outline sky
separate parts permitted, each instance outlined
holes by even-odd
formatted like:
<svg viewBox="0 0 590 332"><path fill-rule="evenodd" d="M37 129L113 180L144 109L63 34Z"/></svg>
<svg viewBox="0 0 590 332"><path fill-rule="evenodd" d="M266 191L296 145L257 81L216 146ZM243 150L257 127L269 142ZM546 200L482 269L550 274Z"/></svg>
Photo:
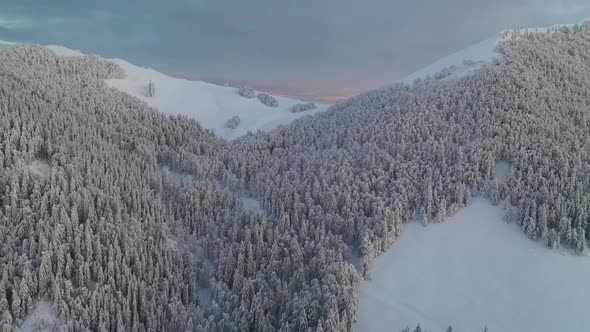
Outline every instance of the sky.
<svg viewBox="0 0 590 332"><path fill-rule="evenodd" d="M173 76L235 86L250 85L258 89L306 100L332 102L369 90L391 84L440 58L483 40L506 28L540 27L563 23L577 23L590 16L590 0L582 0L301 0L51 0L0 0L0 46L16 42L60 45L109 58L121 58L135 64L150 67Z"/></svg>

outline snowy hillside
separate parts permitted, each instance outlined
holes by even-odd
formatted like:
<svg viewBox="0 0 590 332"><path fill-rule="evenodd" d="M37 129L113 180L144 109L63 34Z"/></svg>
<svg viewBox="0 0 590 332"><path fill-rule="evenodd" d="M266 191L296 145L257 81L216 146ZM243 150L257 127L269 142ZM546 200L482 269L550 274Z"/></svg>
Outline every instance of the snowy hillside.
<svg viewBox="0 0 590 332"><path fill-rule="evenodd" d="M196 119L206 128L214 130L216 134L227 139L234 139L243 135L250 131L254 132L258 130L269 131L281 125L288 124L296 119L306 115L310 115L327 109L329 105L322 105L318 104L316 109L294 114L289 110L295 105L304 102L274 95L279 104L278 107L267 107L257 98L244 98L238 95L236 88L220 86L199 81L194 81L170 77L151 69L139 67L120 59L110 59L110 61L117 64L123 68L127 76L123 79L107 80L108 85L128 93L144 101L161 112L167 114L175 115L180 114ZM59 56L81 56L83 53L59 46L51 45L47 47ZM233 129L227 127L227 121L234 116L239 116L241 121L237 128ZM156 94L152 97L146 97L149 81L154 82Z"/></svg>
<svg viewBox="0 0 590 332"><path fill-rule="evenodd" d="M406 326L415 327L418 323L428 331L445 331L450 324L455 332L470 331L483 331L486 326L492 331L514 332L521 331L549 332L554 331L590 331L590 317L585 314L586 302L590 295L587 280L590 275L590 258L549 250L523 236L519 226L504 223L502 208L492 206L489 201L479 198L443 224L434 224L424 227L417 223L409 224L405 232L395 244L375 261L370 271L371 279L363 282L360 291L359 330L376 332L399 331Z"/></svg>
<svg viewBox="0 0 590 332"><path fill-rule="evenodd" d="M573 217L577 230L566 231L572 221L567 217L554 219L552 225L559 224L558 231L547 237L547 224L544 218L546 206L530 208L531 223L508 224L504 221L505 211L482 198L477 199L441 224L431 224L425 227L415 222L410 223L396 242L372 263L369 270L370 278L360 283L358 331L400 331L407 326L412 330L418 324L427 331L445 331L450 324L454 331L483 331L486 326L491 331L590 331L590 319L584 312L586 300L590 295L586 280L590 274L590 257L576 256L570 249L546 250L544 246L556 247L554 240L559 244L561 234L570 239L576 234L587 237L588 231L579 225L586 225L585 215ZM554 58L575 61L589 49L585 41L578 40L566 46L564 40L570 31L587 31L587 27L559 33L548 39L540 35L523 38L519 46L508 46L508 54L519 61L522 68L539 68ZM402 82L411 83L416 79L430 75L440 78L459 77L475 70L498 56L493 50L507 32L498 35L443 59L409 76ZM496 167L495 183L502 189L511 169L510 163L499 162ZM544 60L533 63L519 59L522 55L513 50L528 44L527 53L542 54ZM559 70L576 72L578 81L587 83L588 74L579 68L586 67L577 62ZM546 28L523 29L519 31L535 34L552 33L565 25ZM537 118L563 117L554 113L568 103L561 101L556 108ZM534 170L535 178L546 182L552 177L540 168ZM545 188L563 195L563 189L555 184L544 184ZM549 92L532 93L529 100L537 102ZM503 109L522 115L522 107L510 106ZM585 203L568 201L575 209L585 210ZM544 72L543 78L564 82L550 73ZM534 80L524 80L523 86L530 87L535 86ZM578 158L586 152L573 152L567 158ZM534 119L523 122L523 127L531 129ZM533 169L535 163L526 158L525 167ZM577 167L587 170L588 164L585 158ZM522 198L520 211L527 210L521 206L528 198ZM554 204L556 200L547 200L548 204ZM533 149L538 153L541 149L537 146ZM529 237L522 236L523 229ZM478 75L465 80L475 79Z"/></svg>
<svg viewBox="0 0 590 332"><path fill-rule="evenodd" d="M443 58L417 71L400 81L406 83L411 83L419 78L423 78L427 76L434 76L439 73L445 77L458 77L469 73L481 67L483 64L488 63L495 57L501 56L495 50L497 44L501 37L500 33L470 47Z"/></svg>
<svg viewBox="0 0 590 332"><path fill-rule="evenodd" d="M485 64L489 63L495 58L500 57L500 55L496 50L496 46L510 30L504 30L495 35L469 47L442 58L402 79L400 82L410 84L419 78L424 78L428 76L435 76L441 78L456 78L473 72ZM548 27L528 28L518 30L534 33L545 33L555 28L566 26L573 26L573 24L559 24ZM590 21L590 18L581 21L580 24L585 22Z"/></svg>
<svg viewBox="0 0 590 332"><path fill-rule="evenodd" d="M444 331L451 324L454 331L564 331L590 331L585 302L590 293L586 285L590 269L587 242L590 238L590 120L587 115L590 80L590 25L543 34L519 34L504 43L498 65L482 66L492 41L471 49L472 58L465 62L464 52L441 61L440 68L454 62L465 65L436 76L440 79L464 76L439 82L431 79L412 86L397 84L343 101L312 117L306 117L281 128L226 143L186 117L171 118L162 113L186 114L227 138L238 137L246 127L269 129L300 115L287 112L288 102L279 98L280 107L272 107L274 98L248 99L233 89L173 78L117 60L78 56L82 53L60 47L45 48L26 44L0 51L0 133L6 133L0 154L0 271L0 331L33 328L49 323L75 330L229 331L239 329L274 331L398 331L419 323L431 332ZM244 120L235 132L225 127L227 119L238 115ZM243 89L241 94L254 97L255 92Z"/></svg>

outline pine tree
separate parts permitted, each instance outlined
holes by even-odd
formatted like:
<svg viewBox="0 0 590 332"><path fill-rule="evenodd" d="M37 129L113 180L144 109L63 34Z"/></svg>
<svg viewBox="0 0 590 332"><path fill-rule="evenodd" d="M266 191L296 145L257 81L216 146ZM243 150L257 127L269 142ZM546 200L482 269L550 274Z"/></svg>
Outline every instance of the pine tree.
<svg viewBox="0 0 590 332"><path fill-rule="evenodd" d="M42 255L41 264L39 270L38 281L39 279L39 294L44 294L49 291L49 289L52 277L51 257L49 252L45 251Z"/></svg>
<svg viewBox="0 0 590 332"><path fill-rule="evenodd" d="M152 81L151 80L148 84L147 95L147 97L154 97L155 95L155 83Z"/></svg>

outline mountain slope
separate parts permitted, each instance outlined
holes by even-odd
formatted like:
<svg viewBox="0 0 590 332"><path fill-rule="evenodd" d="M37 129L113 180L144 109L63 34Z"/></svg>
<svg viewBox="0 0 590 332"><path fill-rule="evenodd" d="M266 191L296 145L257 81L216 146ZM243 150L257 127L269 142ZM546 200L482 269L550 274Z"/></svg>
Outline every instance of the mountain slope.
<svg viewBox="0 0 590 332"><path fill-rule="evenodd" d="M485 326L491 331L513 332L528 331L546 332L561 331L590 331L590 319L584 314L590 289L587 285L587 278L590 273L590 256L578 257L566 251L549 251L541 245L523 237L518 225L504 223L504 211L481 198L476 198L472 203L445 222L424 227L417 222L409 224L402 237L386 252L377 258L370 270L371 278L363 282L360 289L359 331L385 332L401 330L405 326L415 327L418 323L427 331L445 331L450 324L455 332L483 331Z"/></svg>
<svg viewBox="0 0 590 332"><path fill-rule="evenodd" d="M339 103L328 110L274 130L227 141L202 128L194 118L166 116L132 95L107 86L105 80L125 78L122 67L97 57L59 57L43 47L22 46L0 52L0 188L0 329L10 331L30 321L41 301L50 301L58 320L52 323L72 330L237 331L354 331L357 318L361 277L369 274L374 260L394 245L411 222L440 223L467 206L478 207L476 194L506 208L507 219L521 230L521 238L584 255L590 230L590 25L559 29L549 35L516 33L501 41L499 49L503 57L475 72L449 80L432 78L372 91ZM573 288L586 287L584 279L556 269L557 278L547 281L546 288L564 282ZM420 288L436 284L437 273L423 273ZM532 316L532 305L517 308L520 315ZM525 276L541 280L536 271L528 269ZM574 319L585 322L588 316L580 312ZM471 233L455 234L461 241ZM466 312L456 311L458 322ZM501 182L494 173L505 173ZM432 311L419 317L433 317Z"/></svg>
<svg viewBox="0 0 590 332"><path fill-rule="evenodd" d="M417 79L429 76L438 77L438 79L449 78L455 78L472 73L482 67L483 65L488 64L494 59L499 59L502 55L497 52L497 46L501 41L514 32L525 33L547 33L553 30L556 30L562 27L573 27L575 24L557 24L549 27L529 28L510 30L511 29L504 30L493 36L469 47L444 57L421 69L403 78L400 82L408 84L412 83ZM590 17L581 21L580 24L590 21Z"/></svg>
<svg viewBox="0 0 590 332"><path fill-rule="evenodd" d="M262 104L258 98L249 99L239 96L235 88L220 86L204 82L174 78L163 74L151 69L139 67L120 59L108 60L118 65L124 70L126 76L121 79L110 79L106 81L109 86L118 89L144 101L164 114L177 115L184 115L199 121L204 127L212 130L221 137L228 139L234 139L243 135L250 131L254 132L258 130L269 131L279 126L288 124L299 118L326 110L328 105L318 104L316 109L294 114L289 110L295 105L304 102L278 96L273 96L279 103L279 107L268 107ZM82 56L82 53L59 46L46 46L59 56ZM227 128L226 121L234 116L239 116L241 120L240 125L236 129ZM156 94L152 97L147 97L147 90L149 82L154 82Z"/></svg>
<svg viewBox="0 0 590 332"><path fill-rule="evenodd" d="M405 224L418 220L425 225L444 222L446 218L471 205L475 193L505 207L508 221L518 226L521 232L520 242L511 247L515 250L544 249L531 241L527 237L551 248L566 248L569 254L585 255L590 227L590 188L588 182L590 171L590 61L590 24L581 26L557 28L549 33L528 33L516 31L502 39L498 46L504 56L477 71L451 80L425 79L412 85L401 84L366 93L335 105L327 112L275 132L242 139L230 146L232 158L241 158L236 169L248 175L247 185L256 197L272 209L281 209L287 215L285 225L301 237L310 234L315 239L327 239L327 252L343 252L348 262L357 262L360 255L359 274L370 274L372 261L404 235ZM581 278L571 276L571 265L539 277L536 264L521 264L521 269L515 271L535 280L529 286L556 287L576 296L569 300L583 304L585 292L572 293L572 289L587 287ZM451 306L462 302L451 297L441 300L446 310L443 319L431 325L437 328L446 324L470 327L469 310ZM399 301L415 301L396 313L403 324L417 318L426 321L437 314L436 307L417 314L411 310L423 299L402 293ZM436 297L435 278L440 278L434 265L426 265L423 273L412 274L421 280L416 287L425 287L414 293ZM542 308L531 302L530 306L514 308L524 317L514 326L539 326L530 321ZM559 305L549 306L551 311L546 318L555 326L571 326L566 315L560 315ZM497 164L510 165L511 170L501 184L493 176ZM507 293L526 294L515 289L524 286L509 282L502 285ZM397 305L396 298L378 298L373 302L380 306ZM590 326L590 321L578 311L576 319L583 327ZM588 261L575 256L566 258L574 266ZM506 306L511 303L490 303L490 307L482 304L483 310ZM427 242L421 242L427 258L434 254ZM469 231L451 240L468 242ZM389 332L406 327L383 324ZM464 268L461 274L470 275L470 265L454 266ZM505 238L499 236L492 239L502 245ZM539 289L549 297L560 294ZM507 320L502 319L489 324L499 326ZM376 294L385 285L381 284L373 289ZM388 288L405 289L403 283ZM317 225L316 232L309 232L310 225ZM385 316L377 314L366 319L376 319ZM406 252L410 261L415 252ZM554 283L569 283L559 287ZM502 215L494 209L494 216ZM249 152L239 157L240 151ZM407 281L400 277L397 282Z"/></svg>
<svg viewBox="0 0 590 332"><path fill-rule="evenodd" d="M410 84L419 78L424 78L427 76L434 76L438 74L442 77L458 77L472 72L480 68L484 64L491 62L491 60L501 56L495 50L498 43L501 39L501 33L485 40L479 43L440 59L433 63L419 70L404 78L401 82ZM444 69L445 71L441 73Z"/></svg>

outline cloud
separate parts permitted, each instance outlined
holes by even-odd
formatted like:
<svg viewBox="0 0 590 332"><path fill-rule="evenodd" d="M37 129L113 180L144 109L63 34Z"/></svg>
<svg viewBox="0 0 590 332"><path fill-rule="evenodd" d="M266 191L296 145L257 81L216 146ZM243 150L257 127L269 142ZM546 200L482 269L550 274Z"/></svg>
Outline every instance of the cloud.
<svg viewBox="0 0 590 332"><path fill-rule="evenodd" d="M2 40L0 40L0 47L5 47L17 45L19 43L13 42Z"/></svg>
<svg viewBox="0 0 590 332"><path fill-rule="evenodd" d="M31 20L24 18L6 18L0 17L0 28L9 29L11 30L20 29L26 28L31 26Z"/></svg>

